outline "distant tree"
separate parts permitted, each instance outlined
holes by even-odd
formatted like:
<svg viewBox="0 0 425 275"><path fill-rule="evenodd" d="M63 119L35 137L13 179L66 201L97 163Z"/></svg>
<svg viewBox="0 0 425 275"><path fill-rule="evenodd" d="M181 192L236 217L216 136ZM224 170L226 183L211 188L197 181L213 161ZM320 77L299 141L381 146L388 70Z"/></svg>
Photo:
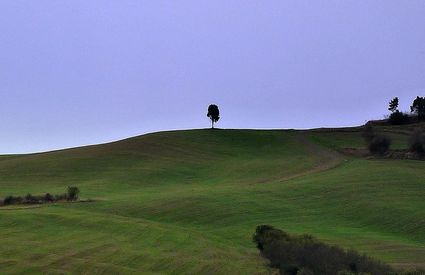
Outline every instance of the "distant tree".
<svg viewBox="0 0 425 275"><path fill-rule="evenodd" d="M411 107L410 107L412 112L417 114L418 118L418 120L425 120L425 97L421 97L417 96L417 97L413 102Z"/></svg>
<svg viewBox="0 0 425 275"><path fill-rule="evenodd" d="M400 98L396 97L394 98L389 102L389 106L388 110L392 112L393 113L397 111L399 103L399 99Z"/></svg>
<svg viewBox="0 0 425 275"><path fill-rule="evenodd" d="M78 187L70 186L69 185L67 192L67 200L70 201L76 201L78 198L78 194L79 196L80 191Z"/></svg>
<svg viewBox="0 0 425 275"><path fill-rule="evenodd" d="M214 123L218 122L220 118L220 115L218 106L214 104L211 104L210 106L209 104L207 116L210 118L212 124L212 128L214 128Z"/></svg>

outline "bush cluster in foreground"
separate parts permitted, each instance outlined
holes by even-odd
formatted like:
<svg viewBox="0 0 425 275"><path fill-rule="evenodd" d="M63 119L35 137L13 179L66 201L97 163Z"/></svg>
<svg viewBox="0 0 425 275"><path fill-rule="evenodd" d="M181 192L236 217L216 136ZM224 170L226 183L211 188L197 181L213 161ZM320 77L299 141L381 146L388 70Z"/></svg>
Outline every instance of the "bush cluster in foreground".
<svg viewBox="0 0 425 275"><path fill-rule="evenodd" d="M74 201L78 200L78 197L80 192L79 187L69 186L66 193L55 195L48 193L44 195L33 195L28 193L25 197L19 196L14 196L10 195L5 197L1 204L2 205L26 204L39 204L56 202L61 201Z"/></svg>
<svg viewBox="0 0 425 275"><path fill-rule="evenodd" d="M256 229L253 239L263 256L270 260L271 266L279 269L280 274L291 275L320 275L324 274L329 275L343 275L364 274L378 275L401 274L421 274L420 272L398 273L388 265L352 250L345 250L337 246L331 246L317 240L310 235L294 236L268 225L260 225Z"/></svg>

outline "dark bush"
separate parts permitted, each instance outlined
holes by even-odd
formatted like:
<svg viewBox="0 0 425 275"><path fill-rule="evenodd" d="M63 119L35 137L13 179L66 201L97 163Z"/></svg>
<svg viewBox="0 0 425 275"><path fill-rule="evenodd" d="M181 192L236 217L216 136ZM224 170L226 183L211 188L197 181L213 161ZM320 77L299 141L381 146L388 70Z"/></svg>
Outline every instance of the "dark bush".
<svg viewBox="0 0 425 275"><path fill-rule="evenodd" d="M55 200L55 199L50 193L46 193L44 197L44 201L49 202L54 202Z"/></svg>
<svg viewBox="0 0 425 275"><path fill-rule="evenodd" d="M70 201L76 201L78 198L78 196L80 192L79 188L74 186L69 186L67 192L67 200Z"/></svg>
<svg viewBox="0 0 425 275"><path fill-rule="evenodd" d="M261 251L263 256L270 260L271 266L279 269L281 274L289 274L293 275L300 274L324 274L331 275L354 274L367 273L377 275L385 275L394 273L392 268L373 259L365 255L362 255L355 251L347 251L339 247L325 244L308 235L298 236L292 236L283 231L268 225L262 225L257 227L256 232L253 237L254 242Z"/></svg>
<svg viewBox="0 0 425 275"><path fill-rule="evenodd" d="M29 193L24 197L24 201L23 202L27 204L34 204L36 202L36 198Z"/></svg>
<svg viewBox="0 0 425 275"><path fill-rule="evenodd" d="M31 195L29 192L25 197L23 201L23 203L30 204L40 204L44 202L45 196L38 195L38 196Z"/></svg>
<svg viewBox="0 0 425 275"><path fill-rule="evenodd" d="M422 156L425 155L425 134L424 132L420 130L416 130L412 135L409 140L409 150L412 152Z"/></svg>
<svg viewBox="0 0 425 275"><path fill-rule="evenodd" d="M54 202L59 201L74 201L78 200L78 196L81 191L76 187L68 187L67 193L57 195L53 195L47 192L45 195L37 195L35 196L29 193L23 198L18 196L17 197L9 195L2 201L0 201L0 205L23 204L38 204Z"/></svg>
<svg viewBox="0 0 425 275"><path fill-rule="evenodd" d="M398 110L394 112L389 116L389 123L392 125L401 125L408 124L412 121L411 117L407 114L399 111Z"/></svg>
<svg viewBox="0 0 425 275"><path fill-rule="evenodd" d="M22 197L18 196L14 197L16 196L9 195L8 197L7 195L3 201L3 204L6 205L17 204L22 202Z"/></svg>
<svg viewBox="0 0 425 275"><path fill-rule="evenodd" d="M14 197L12 196L6 196L4 200L3 201L3 205L9 205L13 203L14 199Z"/></svg>
<svg viewBox="0 0 425 275"><path fill-rule="evenodd" d="M364 126L363 130L362 135L366 142L368 148L371 153L377 155L375 154L383 155L388 152L391 144L391 139L387 136L382 134L376 133L374 129L370 123L368 123Z"/></svg>
<svg viewBox="0 0 425 275"><path fill-rule="evenodd" d="M368 147L369 151L373 154L383 155L388 152L389 149L391 144L391 140L388 136L382 135L377 135L369 142Z"/></svg>

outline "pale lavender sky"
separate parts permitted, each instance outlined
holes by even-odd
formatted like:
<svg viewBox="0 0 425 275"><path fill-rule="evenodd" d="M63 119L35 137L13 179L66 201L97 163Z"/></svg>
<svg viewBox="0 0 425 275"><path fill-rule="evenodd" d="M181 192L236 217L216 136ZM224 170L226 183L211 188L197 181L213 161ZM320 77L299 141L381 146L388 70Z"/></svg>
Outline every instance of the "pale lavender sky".
<svg viewBox="0 0 425 275"><path fill-rule="evenodd" d="M75 0L71 1L43 0L1 0L0 6L0 153L33 152L109 141L158 130L209 127L206 113L208 104L217 103L223 117L217 126L224 128L300 128L357 125L374 118L380 118L387 113L387 102L394 96L400 96L402 110L406 110L415 96L425 94L425 0L317 1L247 0L171 1Z"/></svg>

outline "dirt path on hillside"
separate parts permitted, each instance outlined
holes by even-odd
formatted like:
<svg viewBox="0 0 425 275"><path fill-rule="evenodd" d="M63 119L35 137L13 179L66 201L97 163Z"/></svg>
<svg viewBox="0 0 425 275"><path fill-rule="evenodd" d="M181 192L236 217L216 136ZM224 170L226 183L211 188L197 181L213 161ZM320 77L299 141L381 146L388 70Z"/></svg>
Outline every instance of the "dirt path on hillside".
<svg viewBox="0 0 425 275"><path fill-rule="evenodd" d="M279 181L285 181L293 179L299 177L332 169L340 165L342 162L347 161L347 158L342 154L334 150L316 144L309 140L305 133L299 133L294 138L302 147L306 149L307 153L317 157L319 155L319 159L313 168L299 173L282 177L277 180Z"/></svg>

